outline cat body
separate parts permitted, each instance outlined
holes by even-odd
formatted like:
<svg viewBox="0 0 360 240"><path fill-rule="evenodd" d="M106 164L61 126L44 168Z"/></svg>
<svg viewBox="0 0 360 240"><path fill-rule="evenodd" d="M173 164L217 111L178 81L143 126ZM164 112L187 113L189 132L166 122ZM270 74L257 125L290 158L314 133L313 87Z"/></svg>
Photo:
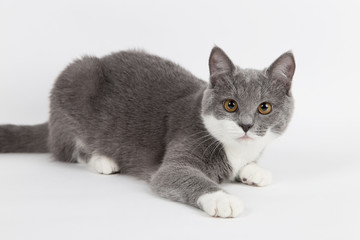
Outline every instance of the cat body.
<svg viewBox="0 0 360 240"><path fill-rule="evenodd" d="M196 103L200 107L202 93L206 87L206 83L198 79L177 65L161 58L137 51L127 51L110 55L100 59L92 57L85 57L68 66L60 75L51 93L51 108L49 124L49 148L58 160L77 162L80 154L81 161L88 162L93 155L101 155L114 160L118 164L120 172L134 175L144 179L149 180L153 170L159 168L168 146L175 136L181 131L198 131L199 126L191 119L196 119L200 123L200 116L196 116ZM184 103L194 101L194 106L186 104L186 109Z"/></svg>
<svg viewBox="0 0 360 240"><path fill-rule="evenodd" d="M210 83L200 80L181 67L165 59L139 51L123 51L100 58L94 57L84 57L70 64L58 77L51 92L50 118L48 123L31 127L8 125L0 126L0 152L41 152L50 151L56 160L68 162L79 162L88 164L91 169L103 174L121 173L133 175L149 182L153 190L161 196L200 208L212 216L227 217L237 217L243 209L242 202L236 197L222 191L219 183L229 180L264 186L271 182L271 174L255 163L266 146L284 131L291 117L293 104L290 88L295 68L295 62L291 53L285 53L268 68L264 70L241 69L235 66L220 48L214 47L209 60L210 72ZM267 106L271 108L269 113L260 114Z"/></svg>

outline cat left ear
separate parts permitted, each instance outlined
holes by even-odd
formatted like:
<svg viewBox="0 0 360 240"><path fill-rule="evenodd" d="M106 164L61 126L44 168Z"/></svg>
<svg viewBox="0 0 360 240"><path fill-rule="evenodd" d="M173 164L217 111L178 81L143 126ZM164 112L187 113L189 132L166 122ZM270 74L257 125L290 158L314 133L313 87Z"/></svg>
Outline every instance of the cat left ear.
<svg viewBox="0 0 360 240"><path fill-rule="evenodd" d="M277 60L276 59L267 70L268 74L271 79L277 79L284 82L288 92L290 90L291 86L292 79L294 74L296 65L293 53L289 51L280 56Z"/></svg>
<svg viewBox="0 0 360 240"><path fill-rule="evenodd" d="M229 74L229 75L233 73L235 69L234 65L230 59L222 49L216 46L212 49L209 60L210 78L211 85L213 86L215 85L219 75Z"/></svg>

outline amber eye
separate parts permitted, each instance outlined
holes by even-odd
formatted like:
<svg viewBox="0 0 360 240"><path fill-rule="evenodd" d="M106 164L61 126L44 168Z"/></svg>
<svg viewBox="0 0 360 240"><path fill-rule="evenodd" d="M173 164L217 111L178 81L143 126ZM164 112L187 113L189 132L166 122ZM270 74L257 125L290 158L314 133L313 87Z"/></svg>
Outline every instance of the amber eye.
<svg viewBox="0 0 360 240"><path fill-rule="evenodd" d="M272 108L271 104L267 102L265 102L261 103L258 107L259 114L260 113L265 115L270 113L272 109Z"/></svg>
<svg viewBox="0 0 360 240"><path fill-rule="evenodd" d="M235 112L237 109L238 105L236 101L231 99L227 99L224 104L224 107L226 111L231 112Z"/></svg>

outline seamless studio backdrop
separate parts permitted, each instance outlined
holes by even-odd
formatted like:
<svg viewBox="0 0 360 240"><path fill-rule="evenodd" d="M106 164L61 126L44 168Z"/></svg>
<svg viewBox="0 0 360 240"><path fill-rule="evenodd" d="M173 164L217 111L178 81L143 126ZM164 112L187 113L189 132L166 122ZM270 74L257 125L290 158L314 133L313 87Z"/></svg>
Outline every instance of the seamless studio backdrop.
<svg viewBox="0 0 360 240"><path fill-rule="evenodd" d="M115 51L137 48L171 59L204 80L208 80L208 59L211 48L216 44L224 49L236 64L242 67L265 68L282 53L290 49L294 52L297 64L293 85L296 109L288 131L265 151L259 163L273 173L274 181L270 187L260 188L237 184L224 184L224 189L244 200L245 210L242 216L236 219L219 219L209 217L200 210L163 199L153 194L147 184L131 177L119 175L105 176L88 171L83 165L53 162L49 154L0 154L0 239L225 239L358 239L360 232L359 184L360 178L359 135L360 103L359 99L360 5L358 1L122 1L5 1L0 1L0 124L35 124L47 121L49 109L49 92L56 77L63 68L76 58L85 55L103 56Z"/></svg>

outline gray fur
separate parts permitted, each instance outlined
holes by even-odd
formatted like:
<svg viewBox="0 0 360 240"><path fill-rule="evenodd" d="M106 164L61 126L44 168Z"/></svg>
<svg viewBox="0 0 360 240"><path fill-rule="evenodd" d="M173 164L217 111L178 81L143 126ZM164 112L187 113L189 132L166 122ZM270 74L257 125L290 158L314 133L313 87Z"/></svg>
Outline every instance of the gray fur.
<svg viewBox="0 0 360 240"><path fill-rule="evenodd" d="M0 125L0 153L16 152L21 153L43 153L48 152L47 144L48 136L48 123L41 124L32 126L5 125Z"/></svg>
<svg viewBox="0 0 360 240"><path fill-rule="evenodd" d="M0 152L42 152L46 150L46 139L50 151L58 161L77 162L77 158L88 159L95 153L114 159L120 168L120 173L133 175L150 182L153 190L164 197L198 207L196 201L202 194L220 190L219 183L228 178L232 170L220 142L209 134L202 121L201 114L213 114L219 119L230 119L240 123L248 121L256 125L258 135L262 135L269 126L278 133L283 133L288 123L292 112L293 102L290 91L292 74L283 75L290 62L295 70L292 53L285 53L268 69L262 71L237 68L220 48L214 47L209 62L211 75L210 84L197 78L181 67L165 59L139 51L122 51L101 58L93 57L84 57L70 64L59 76L51 92L51 108L48 126L49 132L47 137L47 125L27 127L1 126L0 131ZM272 101L276 108L267 116L259 116L254 110L261 101ZM223 108L223 99L236 98L242 110L234 114L226 113Z"/></svg>

